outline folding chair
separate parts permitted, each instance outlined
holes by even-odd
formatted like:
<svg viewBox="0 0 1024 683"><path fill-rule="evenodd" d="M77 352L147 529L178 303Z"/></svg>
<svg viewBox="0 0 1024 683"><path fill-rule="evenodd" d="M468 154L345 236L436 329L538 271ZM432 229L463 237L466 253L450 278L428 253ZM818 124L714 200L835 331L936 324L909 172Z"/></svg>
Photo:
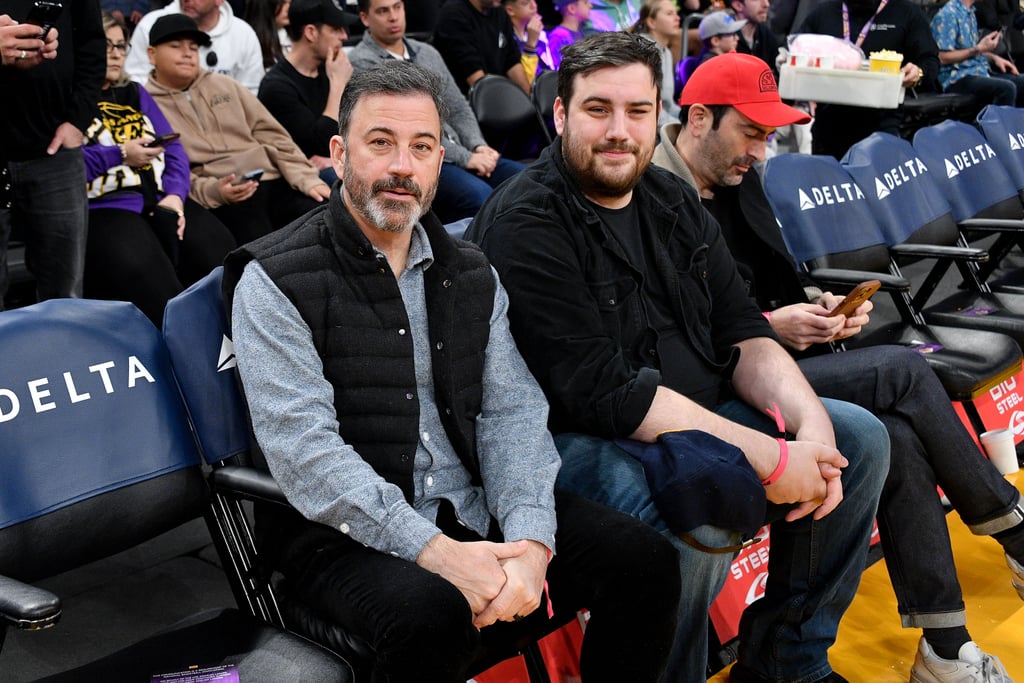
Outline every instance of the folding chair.
<svg viewBox="0 0 1024 683"><path fill-rule="evenodd" d="M974 405L990 389L1021 370L1021 352L1014 340L1000 333L926 324L911 295L911 284L892 264L884 236L868 205L867 195L873 188L863 189L833 157L785 154L769 160L766 168L765 191L779 221L788 248L795 258L819 283L851 286L868 279L878 279L892 298L901 320L864 333L864 339L851 342L859 345L892 344L906 346L922 354L936 373L951 400L962 402L973 429L978 433L986 429Z"/></svg>
<svg viewBox="0 0 1024 683"><path fill-rule="evenodd" d="M0 549L0 617L4 626L32 630L53 627L62 615L61 598L31 583L131 548L191 520L204 517L209 509L208 493L190 426L173 378L166 348L157 330L132 304L63 298L0 314L0 353L6 360L0 374ZM235 666L241 680L266 681L299 680L352 681L352 671L343 659L319 646L229 608L197 615L117 652L46 680L149 680L151 675L186 671L191 667ZM167 584L166 590L188 593L188 577ZM72 659L71 654L51 653L57 661Z"/></svg>
<svg viewBox="0 0 1024 683"><path fill-rule="evenodd" d="M508 158L520 160L535 157L548 141L547 128L541 122L531 99L519 86L504 76L488 74L473 84L467 96L484 136L489 145Z"/></svg>
<svg viewBox="0 0 1024 683"><path fill-rule="evenodd" d="M163 329L178 383L190 414L212 416L213 420L194 419L203 457L211 468L210 479L215 501L215 515L222 535L239 559L234 568L246 590L245 603L251 605L254 613L306 636L343 656L352 666L358 678L370 677L374 664L374 652L367 642L321 617L315 607L305 604L290 593L288 583L279 577L269 577L259 562L248 517L242 506L244 500L260 505L291 506L270 474L250 457L248 414L234 369L234 358L221 290L223 268L218 268L167 303ZM549 683L545 664L535 641L516 642L513 651L488 652L477 664L478 673L515 654L522 654L532 683ZM552 630L564 624L552 624Z"/></svg>
<svg viewBox="0 0 1024 683"><path fill-rule="evenodd" d="M991 258L986 250L970 247L955 219L955 210L945 201L954 191L942 189L942 179L949 181L987 164L993 169L986 175L993 185L1000 180L1007 184L1006 173L975 129L957 122L946 123L969 134L968 139L978 145L957 156L945 152L951 158L923 159L917 149L901 139L877 133L856 144L845 160L845 169L867 189L866 200L879 222L892 256L894 269L911 259L931 258L934 264L918 291L913 304L929 323L998 332L1009 335L1024 347L1024 297L1018 294L993 292L980 276L978 266ZM951 265L956 265L963 280L963 289L940 301L928 303ZM1019 205L1015 188L1007 187L1008 197ZM970 224L980 226L991 224L989 219L974 219ZM965 143L950 134L955 149ZM932 128L918 132L919 139Z"/></svg>

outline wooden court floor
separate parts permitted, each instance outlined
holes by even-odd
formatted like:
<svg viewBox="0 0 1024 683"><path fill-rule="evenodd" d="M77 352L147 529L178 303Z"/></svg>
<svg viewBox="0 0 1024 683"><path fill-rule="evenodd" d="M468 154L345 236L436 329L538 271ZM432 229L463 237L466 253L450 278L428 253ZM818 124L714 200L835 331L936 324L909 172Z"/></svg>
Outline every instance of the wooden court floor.
<svg viewBox="0 0 1024 683"><path fill-rule="evenodd" d="M983 650L1000 658L1013 680L1024 683L1024 604L1010 585L1009 575L1000 546L990 538L973 536L954 512L947 515L958 573L964 594L970 634ZM907 683L920 633L920 629L902 629L896 607L896 600L882 559L865 571L856 597L841 623L837 641L830 651L830 660L834 669L853 683ZM1024 493L1024 473L1007 476ZM728 681L726 669L709 680L719 683Z"/></svg>

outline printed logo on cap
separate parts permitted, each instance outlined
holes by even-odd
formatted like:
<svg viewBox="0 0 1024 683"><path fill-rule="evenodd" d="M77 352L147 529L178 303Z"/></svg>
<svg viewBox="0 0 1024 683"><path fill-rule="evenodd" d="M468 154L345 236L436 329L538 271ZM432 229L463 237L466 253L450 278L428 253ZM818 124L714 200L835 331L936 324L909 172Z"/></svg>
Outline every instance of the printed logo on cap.
<svg viewBox="0 0 1024 683"><path fill-rule="evenodd" d="M777 84L770 69L765 69L761 74L759 78L759 88L761 93L770 92L777 92L778 90Z"/></svg>

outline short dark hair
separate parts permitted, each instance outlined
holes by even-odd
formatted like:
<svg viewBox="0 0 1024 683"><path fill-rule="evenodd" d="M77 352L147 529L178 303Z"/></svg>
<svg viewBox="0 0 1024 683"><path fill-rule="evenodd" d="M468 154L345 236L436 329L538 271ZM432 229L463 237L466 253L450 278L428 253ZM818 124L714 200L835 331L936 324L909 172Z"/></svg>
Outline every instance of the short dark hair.
<svg viewBox="0 0 1024 683"><path fill-rule="evenodd" d="M362 97L377 95L408 95L421 94L429 96L433 101L442 125L447 118L448 109L443 99L440 79L429 71L411 62L389 59L370 69L357 71L346 84L339 108L339 132L342 137L346 137L354 108Z"/></svg>
<svg viewBox="0 0 1024 683"><path fill-rule="evenodd" d="M626 66L637 63L647 66L651 73L652 82L657 90L657 101L661 100L661 79L662 71L660 50L657 43L644 36L622 32L602 32L591 35L564 48L558 74L558 95L566 107L573 93L575 76L580 75L587 75L602 68Z"/></svg>
<svg viewBox="0 0 1024 683"><path fill-rule="evenodd" d="M730 105L702 105L711 113L712 121L711 130L717 130L723 117L732 106ZM679 116L683 128L687 127L688 119L688 112L692 105L682 105Z"/></svg>

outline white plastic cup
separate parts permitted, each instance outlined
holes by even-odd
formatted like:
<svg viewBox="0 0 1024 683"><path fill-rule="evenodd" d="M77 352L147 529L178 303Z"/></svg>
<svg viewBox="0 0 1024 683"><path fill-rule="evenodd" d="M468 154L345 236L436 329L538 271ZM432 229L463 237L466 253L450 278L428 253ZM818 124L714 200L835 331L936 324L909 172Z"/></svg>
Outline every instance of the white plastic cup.
<svg viewBox="0 0 1024 683"><path fill-rule="evenodd" d="M981 433L980 439L990 460L1003 475L1019 472L1019 467L1012 429L997 429Z"/></svg>

